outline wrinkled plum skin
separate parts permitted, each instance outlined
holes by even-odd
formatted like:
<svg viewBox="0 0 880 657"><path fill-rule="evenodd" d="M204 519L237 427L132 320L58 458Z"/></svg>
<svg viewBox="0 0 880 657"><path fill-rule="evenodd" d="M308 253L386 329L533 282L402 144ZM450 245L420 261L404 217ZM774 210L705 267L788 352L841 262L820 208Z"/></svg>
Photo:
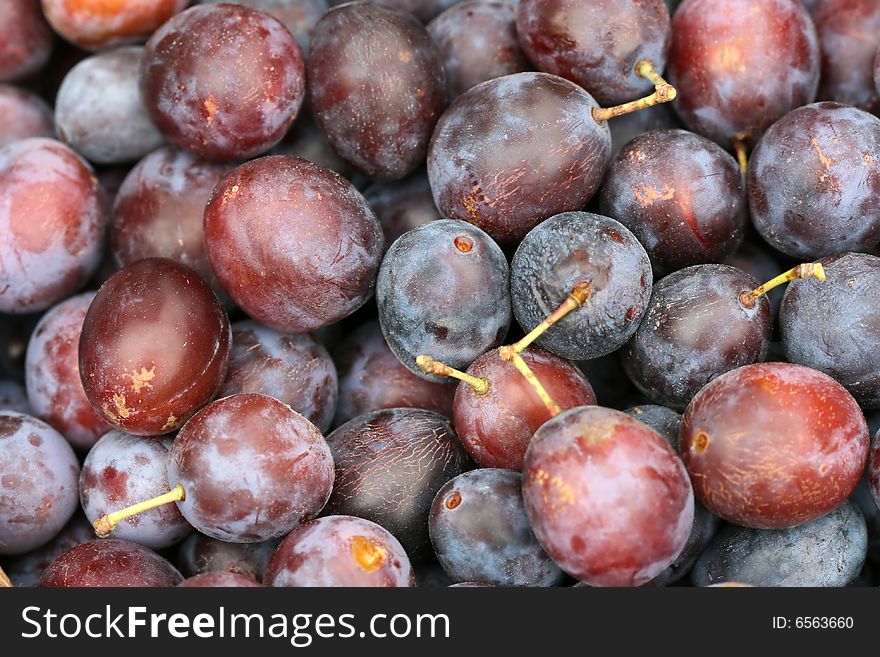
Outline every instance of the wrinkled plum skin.
<svg viewBox="0 0 880 657"><path fill-rule="evenodd" d="M772 327L772 314L769 302L760 296L752 309L742 305L740 295L756 288L759 284L752 277L731 266L710 264L691 267L672 273L654 285L650 304L635 335L622 351L622 362L625 370L638 389L657 403L682 410L700 389L716 376L739 367L763 361L768 351Z"/></svg>
<svg viewBox="0 0 880 657"><path fill-rule="evenodd" d="M27 90L4 84L0 84L0 148L15 141L32 137L43 137L50 138L54 136L54 123L53 112L43 99Z"/></svg>
<svg viewBox="0 0 880 657"><path fill-rule="evenodd" d="M648 582L671 564L685 545L693 525L694 501L691 485L683 465L669 444L650 427L620 412L598 407L585 407L568 411L549 421L537 431L526 454L523 475L523 493L526 510L534 532L555 563L567 573L592 586L637 586Z"/></svg>
<svg viewBox="0 0 880 657"><path fill-rule="evenodd" d="M635 67L642 60L650 60L659 74L665 68L671 33L669 12L663 0L594 0L588 3L577 0L523 0L519 3L516 26L522 48L534 64L541 70L569 79L586 89L601 103L607 105L621 104L652 93L655 87L636 73Z"/></svg>
<svg viewBox="0 0 880 657"><path fill-rule="evenodd" d="M651 131L679 129L680 124L673 109L667 104L660 104L652 107L612 118L608 123L612 139L612 154L615 158L624 146L636 137Z"/></svg>
<svg viewBox="0 0 880 657"><path fill-rule="evenodd" d="M174 587L184 580L180 573L166 560L150 549L130 541L115 539L91 541L78 546L61 555L43 574L39 583L40 587L60 588L73 587Z"/></svg>
<svg viewBox="0 0 880 657"><path fill-rule="evenodd" d="M276 540L257 543L231 543L219 540L194 532L179 545L178 562L183 573L188 577L210 572L227 572L241 575L258 582L262 581L264 571L277 545Z"/></svg>
<svg viewBox="0 0 880 657"><path fill-rule="evenodd" d="M41 547L14 558L4 563L4 569L15 587L36 587L42 574L60 555L81 544L95 539L94 529L81 514L76 514L65 526L55 538Z"/></svg>
<svg viewBox="0 0 880 657"><path fill-rule="evenodd" d="M590 283L590 296L585 302L544 333L535 343L557 355L571 360L586 360L610 354L625 344L635 332L650 300L653 278L649 257L634 235L620 223L609 218L585 212L569 212L552 217L530 232L517 249L511 265L511 293L514 315L525 332L533 329L560 305L578 283Z"/></svg>
<svg viewBox="0 0 880 657"><path fill-rule="evenodd" d="M706 136L726 147L739 136L753 145L771 124L791 110L814 100L819 83L820 53L815 28L808 13L800 3L792 0L688 0L675 12L672 23L673 37L669 56L668 77L679 93L675 108L687 128Z"/></svg>
<svg viewBox="0 0 880 657"><path fill-rule="evenodd" d="M530 527L522 499L520 473L498 469L478 469L457 476L441 488L434 500L428 520L431 539L438 560L454 582L477 582L503 586L554 586L565 576L545 553Z"/></svg>
<svg viewBox="0 0 880 657"><path fill-rule="evenodd" d="M611 139L607 123L597 123L592 117L592 109L598 105L589 94L573 83L545 73L520 73L487 81L473 88L453 102L437 124L428 154L428 173L435 202L445 217L471 222L484 230L501 244L514 244L543 219L559 213L582 209L598 189L610 159Z"/></svg>
<svg viewBox="0 0 880 657"><path fill-rule="evenodd" d="M862 512L851 502L845 502L829 514L806 524L783 530L760 530L729 525L720 532L698 561L692 574L693 583L699 586L706 586L726 582L733 582L762 587L844 587L858 575L866 556L868 537Z"/></svg>
<svg viewBox="0 0 880 657"><path fill-rule="evenodd" d="M293 123L305 96L305 69L301 51L295 39L279 20L245 6L225 4L195 6L172 18L152 35L145 48L142 83L145 102L156 124L172 143L192 151L203 159L227 161L249 158L264 152L279 142Z"/></svg>
<svg viewBox="0 0 880 657"><path fill-rule="evenodd" d="M0 82L15 81L38 71L47 63L52 50L54 36L39 7L39 3L34 0L5 0L3 8L3 19L0 23Z"/></svg>
<svg viewBox="0 0 880 657"><path fill-rule="evenodd" d="M90 167L68 147L57 141L41 138L32 138L15 142L0 149L0 231L4 236L0 248L0 312L23 313L43 310L69 296L85 283L98 266L103 248L106 217L98 181Z"/></svg>
<svg viewBox="0 0 880 657"><path fill-rule="evenodd" d="M169 259L152 258L139 261L120 270L101 287L86 316L80 338L79 355L80 374L86 394L93 407L113 426L137 435L158 435L174 431L215 395L226 376L231 338L228 319L212 291L191 269Z"/></svg>
<svg viewBox="0 0 880 657"><path fill-rule="evenodd" d="M750 158L748 192L753 223L760 234L771 246L793 257L811 259L851 251L866 251L880 243L880 119L863 111L836 103L825 102L802 107L790 113L767 131Z"/></svg>
<svg viewBox="0 0 880 657"><path fill-rule="evenodd" d="M196 575L184 580L176 586L184 588L236 588L261 587L261 585L249 578L235 573L223 572L209 572Z"/></svg>
<svg viewBox="0 0 880 657"><path fill-rule="evenodd" d="M415 375L402 365L388 347L377 322L369 322L359 327L346 337L333 353L339 376L339 399L334 424L338 426L360 415L375 410L393 408L417 408L436 412L450 419L453 415L452 408L457 385L453 382L436 383Z"/></svg>
<svg viewBox="0 0 880 657"><path fill-rule="evenodd" d="M266 569L265 584L276 587L411 587L416 584L409 558L398 540L384 528L371 521L344 515L333 515L314 520L296 529L283 540L276 550Z"/></svg>
<svg viewBox="0 0 880 657"><path fill-rule="evenodd" d="M83 321L96 294L91 292L72 297L54 307L43 316L31 336L26 355L26 382L29 400L35 414L58 430L77 450L88 450L110 427L92 407L85 393L79 371L78 352Z"/></svg>
<svg viewBox="0 0 880 657"><path fill-rule="evenodd" d="M782 529L805 523L825 515L844 501L856 486L865 469L869 447L868 431L864 416L855 401L844 388L825 374L797 365L776 362L751 365L726 373L710 383L695 396L684 415L681 433L681 454L693 482L696 495L709 510L734 524L761 529Z"/></svg>
<svg viewBox="0 0 880 657"><path fill-rule="evenodd" d="M442 378L426 374L415 364L418 355L427 355L454 368L465 369L484 352L501 344L509 329L511 316L508 263L499 246L479 228L464 222L452 220L437 220L413 229L392 244L382 262L376 284L376 298L380 325L388 346L405 367L417 375L439 383Z"/></svg>
<svg viewBox="0 0 880 657"><path fill-rule="evenodd" d="M822 53L822 71L818 99L836 101L875 113L880 112L880 99L873 81L874 61L880 42L880 6L873 0L824 0L813 15Z"/></svg>
<svg viewBox="0 0 880 657"><path fill-rule="evenodd" d="M678 453L680 440L680 431L682 419L681 414L667 407L656 405L641 405L626 409L625 413L649 426L666 439L672 448Z"/></svg>
<svg viewBox="0 0 880 657"><path fill-rule="evenodd" d="M153 123L141 97L139 78L144 49L136 46L122 48L90 57L77 64L65 77L58 92L55 110L56 127L59 137L92 162L103 164L123 163L137 160L163 144L165 139Z"/></svg>
<svg viewBox="0 0 880 657"><path fill-rule="evenodd" d="M89 452L83 464L79 482L79 490L82 507L89 521L94 522L102 516L163 494L169 490L166 471L171 445L170 439L143 438L115 430L105 434ZM129 540L154 549L165 548L179 541L192 531L191 526L185 521L176 505L168 504L140 513L125 520L115 527L113 535L117 539Z"/></svg>
<svg viewBox="0 0 880 657"><path fill-rule="evenodd" d="M110 243L114 260L122 267L142 259L152 257L170 258L192 268L221 296L223 291L208 261L203 242L203 218L205 207L215 186L231 170L231 166L203 161L186 151L165 147L150 154L135 165L124 179L115 198L110 228Z"/></svg>
<svg viewBox="0 0 880 657"><path fill-rule="evenodd" d="M328 0L237 0L235 4L241 4L264 12L273 16L284 24L296 38L303 52L307 53L312 31L320 19L328 10ZM217 3L225 0L202 0L203 4Z"/></svg>
<svg viewBox="0 0 880 657"><path fill-rule="evenodd" d="M425 28L410 15L381 6L367 3L351 3L329 11L320 21L313 32L307 67L310 101L316 120L336 153L360 172L374 180L393 180L401 178L424 162L432 130L445 105L445 78L440 57Z"/></svg>
<svg viewBox="0 0 880 657"><path fill-rule="evenodd" d="M402 180L388 183L377 183L364 190L364 196L376 215L382 227L387 246L391 244L404 233L426 223L442 217L434 202L429 182L424 171L419 171Z"/></svg>
<svg viewBox="0 0 880 657"><path fill-rule="evenodd" d="M787 360L824 372L846 387L863 408L880 408L880 307L877 302L880 297L880 258L868 254L848 253L821 260L827 277L825 282L812 280L793 281L786 291L780 314L780 327Z"/></svg>
<svg viewBox="0 0 880 657"><path fill-rule="evenodd" d="M741 172L735 160L721 148L706 138L681 130L666 130L647 133L630 141L611 164L599 196L601 213L620 222L632 231L648 251L656 275L661 276L688 266L721 261L733 252L743 239L747 216L746 194Z"/></svg>
<svg viewBox="0 0 880 657"><path fill-rule="evenodd" d="M449 98L454 99L479 83L502 76L530 70L531 65L519 45L516 29L516 8L508 2L499 1L475 0L456 4L429 23L427 29L439 50L445 71Z"/></svg>
<svg viewBox="0 0 880 657"><path fill-rule="evenodd" d="M220 182L209 200L204 217L205 246L210 263L222 285L233 299L251 318L278 331L296 333L309 332L336 322L360 308L373 294L375 277L385 245L378 220L360 193L345 179L329 170L302 159L284 156L268 156L241 165Z"/></svg>
<svg viewBox="0 0 880 657"><path fill-rule="evenodd" d="M77 481L80 471L79 464L73 451L61 435L47 424L29 416L11 411L2 411L0 415L0 527L0 556L21 554L42 546L58 534L77 509Z"/></svg>
<svg viewBox="0 0 880 657"><path fill-rule="evenodd" d="M228 375L217 396L222 397L240 393L261 393L282 401L314 424L323 432L329 429L336 410L337 390L337 375L334 363L324 346L309 334L282 334L249 320L232 325L232 345Z"/></svg>
<svg viewBox="0 0 880 657"><path fill-rule="evenodd" d="M168 466L168 481L171 486L181 483L187 498L177 503L184 517L202 533L221 540L244 543L260 542L280 537L319 513L329 498L333 482L333 460L326 441L313 424L278 400L261 394L240 394L218 400L208 405L187 422L174 441Z"/></svg>
<svg viewBox="0 0 880 657"><path fill-rule="evenodd" d="M373 521L386 528L400 541L413 561L422 560L430 554L427 517L436 492L450 479L473 467L448 420L438 414L420 409L385 409L362 415L336 429L327 437L336 465L336 480L328 508L332 513L357 516Z"/></svg>
<svg viewBox="0 0 880 657"><path fill-rule="evenodd" d="M41 0L45 15L56 31L66 39L82 48L97 50L132 42L142 42L157 28L189 4L189 0L127 0L123 2L96 2L92 0Z"/></svg>
<svg viewBox="0 0 880 657"><path fill-rule="evenodd" d="M502 359L496 350L491 350L476 360L467 371L470 375L489 380L489 391L481 395L476 393L471 386L463 383L458 386L453 407L456 431L463 445L475 462L484 468L501 468L521 472L526 450L536 430L551 418L550 412L531 386L513 364ZM564 410L596 404L596 397L588 381L574 364L533 346L520 354L552 399Z"/></svg>

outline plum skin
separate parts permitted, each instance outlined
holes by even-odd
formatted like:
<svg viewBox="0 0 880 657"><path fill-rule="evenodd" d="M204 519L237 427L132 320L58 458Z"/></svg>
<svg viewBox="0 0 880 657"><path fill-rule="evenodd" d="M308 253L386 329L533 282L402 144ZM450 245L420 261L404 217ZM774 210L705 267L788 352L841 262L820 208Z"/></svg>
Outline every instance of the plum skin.
<svg viewBox="0 0 880 657"><path fill-rule="evenodd" d="M843 502L856 486L864 471L868 459L869 441L866 420L855 400L840 384L821 372L798 365L776 362L750 365L724 374L707 385L693 399L685 412L681 432L681 454L693 482L696 495L707 508L720 517L741 526L763 529L781 529L796 526L823 516Z"/></svg>

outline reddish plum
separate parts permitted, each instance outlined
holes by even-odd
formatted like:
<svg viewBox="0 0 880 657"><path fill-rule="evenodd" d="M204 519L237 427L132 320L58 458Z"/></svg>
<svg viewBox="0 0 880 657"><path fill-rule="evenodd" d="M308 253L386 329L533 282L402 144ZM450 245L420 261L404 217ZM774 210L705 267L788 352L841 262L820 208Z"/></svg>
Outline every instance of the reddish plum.
<svg viewBox="0 0 880 657"><path fill-rule="evenodd" d="M54 136L54 120L53 113L45 101L38 96L24 89L0 83L0 148L16 141L32 137L45 137L50 138Z"/></svg>
<svg viewBox="0 0 880 657"><path fill-rule="evenodd" d="M59 534L48 543L34 550L13 558L3 565L14 586L19 587L36 587L43 573L60 555L81 544L94 540L95 536L93 526L80 514L75 514Z"/></svg>
<svg viewBox="0 0 880 657"><path fill-rule="evenodd" d="M410 561L400 542L388 531L375 523L360 518L342 515L334 515L317 519L296 529L281 542L267 567L265 578L266 584L275 587L411 587L415 585Z"/></svg>
<svg viewBox="0 0 880 657"><path fill-rule="evenodd" d="M742 526L766 529L793 527L821 517L840 505L854 489L864 471L868 456L869 440L865 419L855 400L842 386L826 375L802 366L785 363L761 363L740 368L718 377L697 393L685 413L681 433L681 453L693 481L696 494L707 508L724 519Z"/></svg>
<svg viewBox="0 0 880 657"><path fill-rule="evenodd" d="M411 15L372 3L353 2L330 10L313 30L307 69L309 82L310 102L319 125L337 154L369 178L377 180L396 180L416 169L424 160L432 130L445 105L445 79L440 57L426 29Z"/></svg>
<svg viewBox="0 0 880 657"><path fill-rule="evenodd" d="M364 190L365 198L375 213L382 227L386 243L389 245L406 232L428 222L441 218L441 215L434 202L429 182L423 170L412 174L403 180L398 181L374 184Z"/></svg>
<svg viewBox="0 0 880 657"><path fill-rule="evenodd" d="M42 310L69 296L85 283L98 266L103 248L106 217L97 178L87 163L61 142L41 138L31 138L14 142L0 149L0 225L4 238L0 244L0 312L21 313Z"/></svg>
<svg viewBox="0 0 880 657"><path fill-rule="evenodd" d="M334 172L302 159L284 156L268 156L241 165L219 183L206 206L204 220L205 246L211 265L222 285L233 299L251 318L279 331L296 333L307 332L335 323L361 307L373 293L375 277L384 248L381 227L362 195L346 180Z"/></svg>
<svg viewBox="0 0 880 657"><path fill-rule="evenodd" d="M86 395L94 408L113 426L137 435L158 435L176 430L195 412L214 397L226 376L231 338L228 319L212 291L191 269L168 259L152 258L136 262L115 274L101 287L86 316L80 338L79 369Z"/></svg>
<svg viewBox="0 0 880 657"><path fill-rule="evenodd" d="M142 82L145 102L156 124L172 143L192 151L203 159L229 161L249 158L264 152L279 142L294 121L305 95L305 70L301 51L295 39L279 20L243 5L224 4L197 5L170 19L152 35L146 46Z"/></svg>
<svg viewBox="0 0 880 657"><path fill-rule="evenodd" d="M5 0L3 4L3 19L0 23L0 81L15 81L37 72L48 62L53 46L53 34L40 9L38 0Z"/></svg>
<svg viewBox="0 0 880 657"><path fill-rule="evenodd" d="M30 403L36 415L54 427L78 450L88 450L110 427L92 407L85 393L80 375L78 354L81 333L85 316L96 294L91 292L72 297L54 307L43 316L31 336L26 355L26 382Z"/></svg>
<svg viewBox="0 0 880 657"><path fill-rule="evenodd" d="M150 549L133 542L113 539L109 540L97 540L82 544L61 555L42 575L38 586L51 588L84 587L114 588L119 587L174 587L183 580L181 574L166 560Z"/></svg>
<svg viewBox="0 0 880 657"><path fill-rule="evenodd" d="M598 407L584 407L570 410L544 424L536 433L526 454L523 475L523 494L527 513L539 541L551 557L564 571L591 586L638 586L651 580L671 564L685 546L693 524L694 502L692 487L682 462L665 439L648 426L620 412Z"/></svg>
<svg viewBox="0 0 880 657"><path fill-rule="evenodd" d="M329 429L336 410L337 390L337 373L332 359L322 344L310 334L283 334L249 320L232 325L232 347L227 377L218 395L222 397L242 393L260 393L276 398L289 406L314 424L323 432Z"/></svg>

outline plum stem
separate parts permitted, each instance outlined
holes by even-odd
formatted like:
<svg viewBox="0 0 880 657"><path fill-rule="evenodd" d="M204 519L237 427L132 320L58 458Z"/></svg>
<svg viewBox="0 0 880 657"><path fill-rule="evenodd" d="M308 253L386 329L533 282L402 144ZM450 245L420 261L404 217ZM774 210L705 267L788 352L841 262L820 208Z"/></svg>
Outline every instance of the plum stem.
<svg viewBox="0 0 880 657"><path fill-rule="evenodd" d="M450 367L425 355L419 355L416 360L417 366L426 374L432 374L438 376L457 379L469 385L473 389L476 394L486 394L489 389L489 379L475 377Z"/></svg>
<svg viewBox="0 0 880 657"><path fill-rule="evenodd" d="M12 588L13 584L10 579L3 570L0 566L0 588Z"/></svg>
<svg viewBox="0 0 880 657"><path fill-rule="evenodd" d="M156 507L171 503L185 500L186 496L183 486L179 483L167 493L111 513L98 518L93 524L97 536L101 538L107 538L116 526L127 518Z"/></svg>
<svg viewBox="0 0 880 657"><path fill-rule="evenodd" d="M733 149L736 155L736 158L743 175L746 176L748 173L748 151L746 143L746 135L737 135L732 142Z"/></svg>
<svg viewBox="0 0 880 657"><path fill-rule="evenodd" d="M513 352L520 353L524 350L543 334L551 327L571 312L581 307L584 302L590 297L592 290L589 282L582 282L577 284L562 303L543 321L525 336L512 346Z"/></svg>
<svg viewBox="0 0 880 657"><path fill-rule="evenodd" d="M534 389L538 396L550 412L551 416L555 417L562 412L560 407L551 397L537 377L518 352L511 345L499 347L499 354L501 358L512 363Z"/></svg>
<svg viewBox="0 0 880 657"><path fill-rule="evenodd" d="M803 263L783 273L751 291L743 292L740 296L740 301L742 305L749 309L754 308L757 298L777 287L784 284L797 279L807 279L811 278L823 281L827 280L823 265L817 261L813 263Z"/></svg>
<svg viewBox="0 0 880 657"><path fill-rule="evenodd" d="M653 63L649 60L640 60L634 69L638 75L650 81L655 87L655 92L646 97L623 104L607 108L593 107L592 116L597 123L601 123L613 118L664 103L673 101L677 95L677 90L671 85L657 72Z"/></svg>

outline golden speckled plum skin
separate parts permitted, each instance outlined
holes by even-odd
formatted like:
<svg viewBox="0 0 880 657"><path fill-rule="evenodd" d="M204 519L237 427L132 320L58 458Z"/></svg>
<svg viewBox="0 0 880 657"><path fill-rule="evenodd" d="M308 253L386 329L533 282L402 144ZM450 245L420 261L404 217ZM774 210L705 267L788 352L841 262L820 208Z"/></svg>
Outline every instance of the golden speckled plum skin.
<svg viewBox="0 0 880 657"><path fill-rule="evenodd" d="M880 243L880 119L864 111L836 103L824 102L801 107L789 113L768 129L750 158L748 190L752 220L758 232L774 248L796 258L815 259L848 251L867 251Z"/></svg>
<svg viewBox="0 0 880 657"><path fill-rule="evenodd" d="M650 131L630 141L611 164L599 196L601 213L619 221L635 234L648 251L656 275L661 276L690 265L721 261L733 252L743 239L747 216L745 187L740 169L733 157L710 140L683 130Z"/></svg>
<svg viewBox="0 0 880 657"><path fill-rule="evenodd" d="M79 358L80 374L86 394L93 407L113 426L137 435L159 435L176 430L194 413L214 397L226 375L231 338L228 318L210 288L188 267L168 259L148 258L134 263L116 273L101 287L86 316L80 338Z"/></svg>
<svg viewBox="0 0 880 657"><path fill-rule="evenodd" d="M266 569L265 580L266 585L278 587L414 587L414 576L408 556L400 542L384 528L371 521L344 515L331 515L314 520L297 528L286 537L277 548Z"/></svg>
<svg viewBox="0 0 880 657"><path fill-rule="evenodd" d="M455 4L428 24L427 28L440 53L446 74L449 99L454 99L479 83L502 76L530 70L531 65L518 44L516 28L516 9L510 2L500 1L473 0Z"/></svg>
<svg viewBox="0 0 880 657"><path fill-rule="evenodd" d="M171 142L209 160L230 161L250 158L265 152L280 141L293 123L305 96L305 68L299 44L282 23L269 15L244 6L222 3L192 7L168 21L152 35L145 48L142 83L144 100L156 124Z"/></svg>
<svg viewBox="0 0 880 657"><path fill-rule="evenodd" d="M682 120L690 130L704 135L726 147L740 134L753 145L771 124L794 108L814 101L818 87L820 70L820 52L815 27L806 9L796 0L685 0L675 13L672 22L673 37L669 56L668 77L679 93L675 106Z"/></svg>
<svg viewBox="0 0 880 657"><path fill-rule="evenodd" d="M547 0L521 0L517 13L517 31L523 50L539 69L571 80L586 89L602 104L613 105L624 103L653 92L653 85L634 71L640 60L650 60L660 74L665 68L671 33L669 12L663 0Z"/></svg>
<svg viewBox="0 0 880 657"><path fill-rule="evenodd" d="M12 411L1 411L0 416L0 555L20 554L35 549L48 542L58 534L77 509L77 482L80 472L79 464L71 447L58 432L47 424L30 416Z"/></svg>
<svg viewBox="0 0 880 657"><path fill-rule="evenodd" d="M105 433L111 428L92 407L85 393L79 371L78 351L83 322L96 293L90 292L72 297L54 307L44 314L31 336L27 349L25 378L30 402L36 415L43 419L59 431L76 449L87 450Z"/></svg>
<svg viewBox="0 0 880 657"><path fill-rule="evenodd" d="M686 544L693 524L694 502L692 487L681 461L665 439L648 426L620 412L600 407L585 407L570 410L548 422L537 431L526 454L523 475L523 494L527 513L537 537L550 556L564 571L591 586L638 586L651 580L671 564Z"/></svg>
<svg viewBox="0 0 880 657"><path fill-rule="evenodd" d="M524 456L535 431L551 418L550 412L535 391L513 364L502 359L496 350L491 350L476 360L468 370L468 374L490 381L488 393L479 396L468 384L458 384L453 407L456 430L463 445L475 462L484 468L502 468L518 472L522 470ZM587 379L574 364L541 349L533 347L522 352L521 356L552 398L563 410L596 404L596 397Z"/></svg>
<svg viewBox="0 0 880 657"><path fill-rule="evenodd" d="M880 110L880 100L877 89L873 83L874 60L880 43L880 5L873 0L823 0L813 16L822 52L822 71L818 97L823 100L830 100L853 106L875 113Z"/></svg>
<svg viewBox="0 0 880 657"><path fill-rule="evenodd" d="M380 325L388 346L404 366L418 376L437 382L443 381L442 377L425 374L416 364L417 356L426 355L456 369L465 369L478 357L489 349L500 346L508 331L511 317L508 263L501 249L484 231L464 221L439 220L424 224L404 234L390 246L383 259L376 284L376 298Z"/></svg>
<svg viewBox="0 0 880 657"><path fill-rule="evenodd" d="M375 278L385 246L381 226L364 198L351 183L334 172L300 158L284 156L268 156L240 165L219 183L208 202L204 219L205 245L210 263L222 285L232 298L251 318L279 331L294 333L309 332L336 322L360 308L373 295Z"/></svg>
<svg viewBox="0 0 880 657"><path fill-rule="evenodd" d="M597 104L590 94L571 82L550 74L529 72L505 76L481 83L454 101L437 123L428 153L428 173L436 204L445 217L467 221L480 227L501 244L515 244L544 219L562 212L581 210L598 189L610 159L611 139L607 123L597 123L591 116Z"/></svg>
<svg viewBox="0 0 880 657"><path fill-rule="evenodd" d="M622 349L621 360L628 375L639 390L655 402L682 410L700 389L715 377L728 371L763 360L768 351L772 327L772 316L769 302L763 297L758 298L753 308L745 307L740 300L740 295L756 288L760 283L738 269L725 265L707 264L685 268L667 276L654 285L651 300L635 335Z"/></svg>
<svg viewBox="0 0 880 657"><path fill-rule="evenodd" d="M758 363L729 372L714 380L697 394L685 411L681 433L681 452L699 500L718 516L739 525L762 529L778 529L796 526L823 516L843 502L854 489L865 470L869 447L868 430L864 415L851 395L839 384L825 374L802 366L785 363Z"/></svg>
<svg viewBox="0 0 880 657"><path fill-rule="evenodd" d="M880 278L880 257L860 253L846 253L821 260L826 274L826 281L805 280L793 281L788 287L783 300L779 319L786 360L824 372L845 386L864 409L880 408Z"/></svg>
<svg viewBox="0 0 880 657"><path fill-rule="evenodd" d="M92 168L68 147L58 141L41 138L31 138L13 142L0 150L0 232L5 236L0 245L0 311L8 313L25 313L43 310L69 296L86 282L98 266L103 248L106 219L103 198Z"/></svg>
<svg viewBox="0 0 880 657"><path fill-rule="evenodd" d="M42 575L38 586L52 588L85 587L174 587L184 579L178 570L153 550L130 541L115 539L91 541L80 545L61 555Z"/></svg>
<svg viewBox="0 0 880 657"><path fill-rule="evenodd" d="M610 354L624 345L636 331L650 300L653 278L649 257L637 239L625 226L610 218L586 212L567 212L549 218L530 232L518 247L511 264L511 293L513 312L524 332L532 330L560 305L578 284L590 284L590 294L583 304L558 322L537 339L536 344L559 356L573 360L588 360Z"/></svg>
<svg viewBox="0 0 880 657"><path fill-rule="evenodd" d="M353 2L330 10L319 22L313 31L307 67L310 103L317 121L336 153L369 178L376 180L397 180L417 168L424 160L432 130L445 105L445 76L439 55L425 28L411 15L373 3Z"/></svg>

